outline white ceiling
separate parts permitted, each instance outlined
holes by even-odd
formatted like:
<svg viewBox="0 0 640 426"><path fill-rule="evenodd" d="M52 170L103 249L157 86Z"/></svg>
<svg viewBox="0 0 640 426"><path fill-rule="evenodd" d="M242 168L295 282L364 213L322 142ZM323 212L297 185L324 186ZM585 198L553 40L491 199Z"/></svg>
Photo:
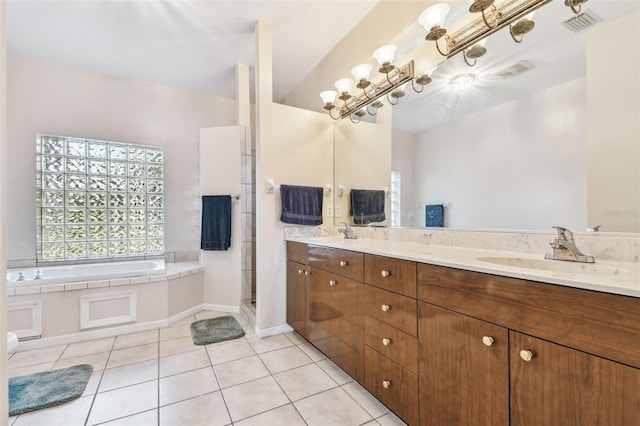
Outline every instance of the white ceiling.
<svg viewBox="0 0 640 426"><path fill-rule="evenodd" d="M273 49L274 99L280 100L303 79L317 64L375 5L378 0L336 1L328 0L250 1L240 0L158 1L80 0L56 1L7 0L7 41L9 53L31 57L108 74L203 91L230 98L235 98L235 65L240 62L254 66L255 44L253 30L257 20L265 21L272 26Z"/></svg>
<svg viewBox="0 0 640 426"><path fill-rule="evenodd" d="M235 63L254 65L255 44L253 30L257 19L271 24L273 36L274 98L277 102L286 96L376 4L378 0L290 0L286 1L206 0L195 1L45 0L7 0L7 41L9 53L37 58L103 73L203 91L230 98L235 98ZM465 65L461 54L449 59L435 71L432 83L419 95L407 89L407 94L394 109L394 130L415 133L440 124L454 121L462 116L585 75L584 33L573 34L558 24L574 15L562 0L555 0L540 9L534 18L536 26L522 44L513 43L506 28L490 36L486 44L487 52L472 69ZM607 21L640 8L639 0L591 0L584 6ZM424 29L416 23L399 34L400 51L404 53L424 41ZM451 93L448 82L456 73L476 74L475 87L461 95ZM529 60L536 68L506 80L495 76L495 72L521 60ZM467 12L468 0L444 0L452 6L449 20L453 22Z"/></svg>

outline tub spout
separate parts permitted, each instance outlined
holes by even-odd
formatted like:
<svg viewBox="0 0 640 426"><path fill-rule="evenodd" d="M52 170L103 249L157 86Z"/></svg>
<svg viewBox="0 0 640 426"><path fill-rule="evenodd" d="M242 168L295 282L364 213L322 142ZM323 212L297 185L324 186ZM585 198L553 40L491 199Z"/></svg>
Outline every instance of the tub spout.
<svg viewBox="0 0 640 426"><path fill-rule="evenodd" d="M25 279L24 274L23 272L19 272L17 281L24 281Z"/></svg>
<svg viewBox="0 0 640 426"><path fill-rule="evenodd" d="M42 279L43 277L42 271L39 269L37 269L34 276L34 280Z"/></svg>

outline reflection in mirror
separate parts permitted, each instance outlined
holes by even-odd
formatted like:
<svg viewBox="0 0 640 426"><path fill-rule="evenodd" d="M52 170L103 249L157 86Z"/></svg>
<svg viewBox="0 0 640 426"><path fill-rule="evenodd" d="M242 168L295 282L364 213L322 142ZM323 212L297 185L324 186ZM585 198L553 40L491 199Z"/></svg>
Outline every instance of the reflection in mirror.
<svg viewBox="0 0 640 426"><path fill-rule="evenodd" d="M506 30L491 35L484 46L488 51L471 68L459 54L443 62L432 76L433 82L420 94L409 92L393 109L392 170L381 167L379 179L391 187L391 170L400 178L400 226L426 226L425 205L444 205L444 227L548 230L555 224L579 231L598 224L604 232L640 232L640 95L639 2L633 1L591 0L584 9L594 23L582 22L577 32L572 29L577 23L562 24L575 16L562 2L551 2L536 11L534 30L526 34L522 43L515 44ZM350 186L349 180L366 174L370 180L377 170L360 161L359 165L351 162L355 153L344 154L350 142L348 131L336 131L335 184ZM452 9L466 2L451 1ZM337 126L355 126L348 121Z"/></svg>

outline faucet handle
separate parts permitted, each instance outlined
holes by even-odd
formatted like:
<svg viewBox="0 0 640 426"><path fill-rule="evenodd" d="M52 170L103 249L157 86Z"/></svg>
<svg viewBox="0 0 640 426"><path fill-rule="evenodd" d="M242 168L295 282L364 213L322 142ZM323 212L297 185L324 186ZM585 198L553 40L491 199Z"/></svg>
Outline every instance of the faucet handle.
<svg viewBox="0 0 640 426"><path fill-rule="evenodd" d="M572 242L574 241L573 234L569 229L559 226L553 226L553 228L557 230L558 238L560 240L562 240Z"/></svg>

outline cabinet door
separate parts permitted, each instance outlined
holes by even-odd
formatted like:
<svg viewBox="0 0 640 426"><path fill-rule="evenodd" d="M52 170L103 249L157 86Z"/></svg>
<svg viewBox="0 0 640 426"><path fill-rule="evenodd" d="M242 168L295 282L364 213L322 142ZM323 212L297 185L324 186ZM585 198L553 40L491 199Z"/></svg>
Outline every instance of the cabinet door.
<svg viewBox="0 0 640 426"><path fill-rule="evenodd" d="M510 337L511 391L511 425L574 425L578 426L601 425L637 425L640 418L640 369L626 366L579 351L511 331ZM529 351L532 357L528 362L529 354L520 351Z"/></svg>
<svg viewBox="0 0 640 426"><path fill-rule="evenodd" d="M297 332L304 337L307 337L306 328L306 278L309 270L308 266L288 260L287 264L287 323Z"/></svg>
<svg viewBox="0 0 640 426"><path fill-rule="evenodd" d="M504 328L460 314L421 302L418 307L419 313L419 371L420 425L454 425L493 426L508 425L509 421L508 331Z"/></svg>
<svg viewBox="0 0 640 426"><path fill-rule="evenodd" d="M333 275L332 280L330 302L332 307L339 313L331 324L330 357L333 361L356 380L361 381L364 376L364 320L360 306L361 290L363 284L350 279Z"/></svg>
<svg viewBox="0 0 640 426"><path fill-rule="evenodd" d="M330 350L331 324L336 321L341 314L339 310L332 306L331 295L330 274L324 271L314 268L310 268L310 273L307 278L307 298L306 315L307 339L315 346L326 355L330 357Z"/></svg>

